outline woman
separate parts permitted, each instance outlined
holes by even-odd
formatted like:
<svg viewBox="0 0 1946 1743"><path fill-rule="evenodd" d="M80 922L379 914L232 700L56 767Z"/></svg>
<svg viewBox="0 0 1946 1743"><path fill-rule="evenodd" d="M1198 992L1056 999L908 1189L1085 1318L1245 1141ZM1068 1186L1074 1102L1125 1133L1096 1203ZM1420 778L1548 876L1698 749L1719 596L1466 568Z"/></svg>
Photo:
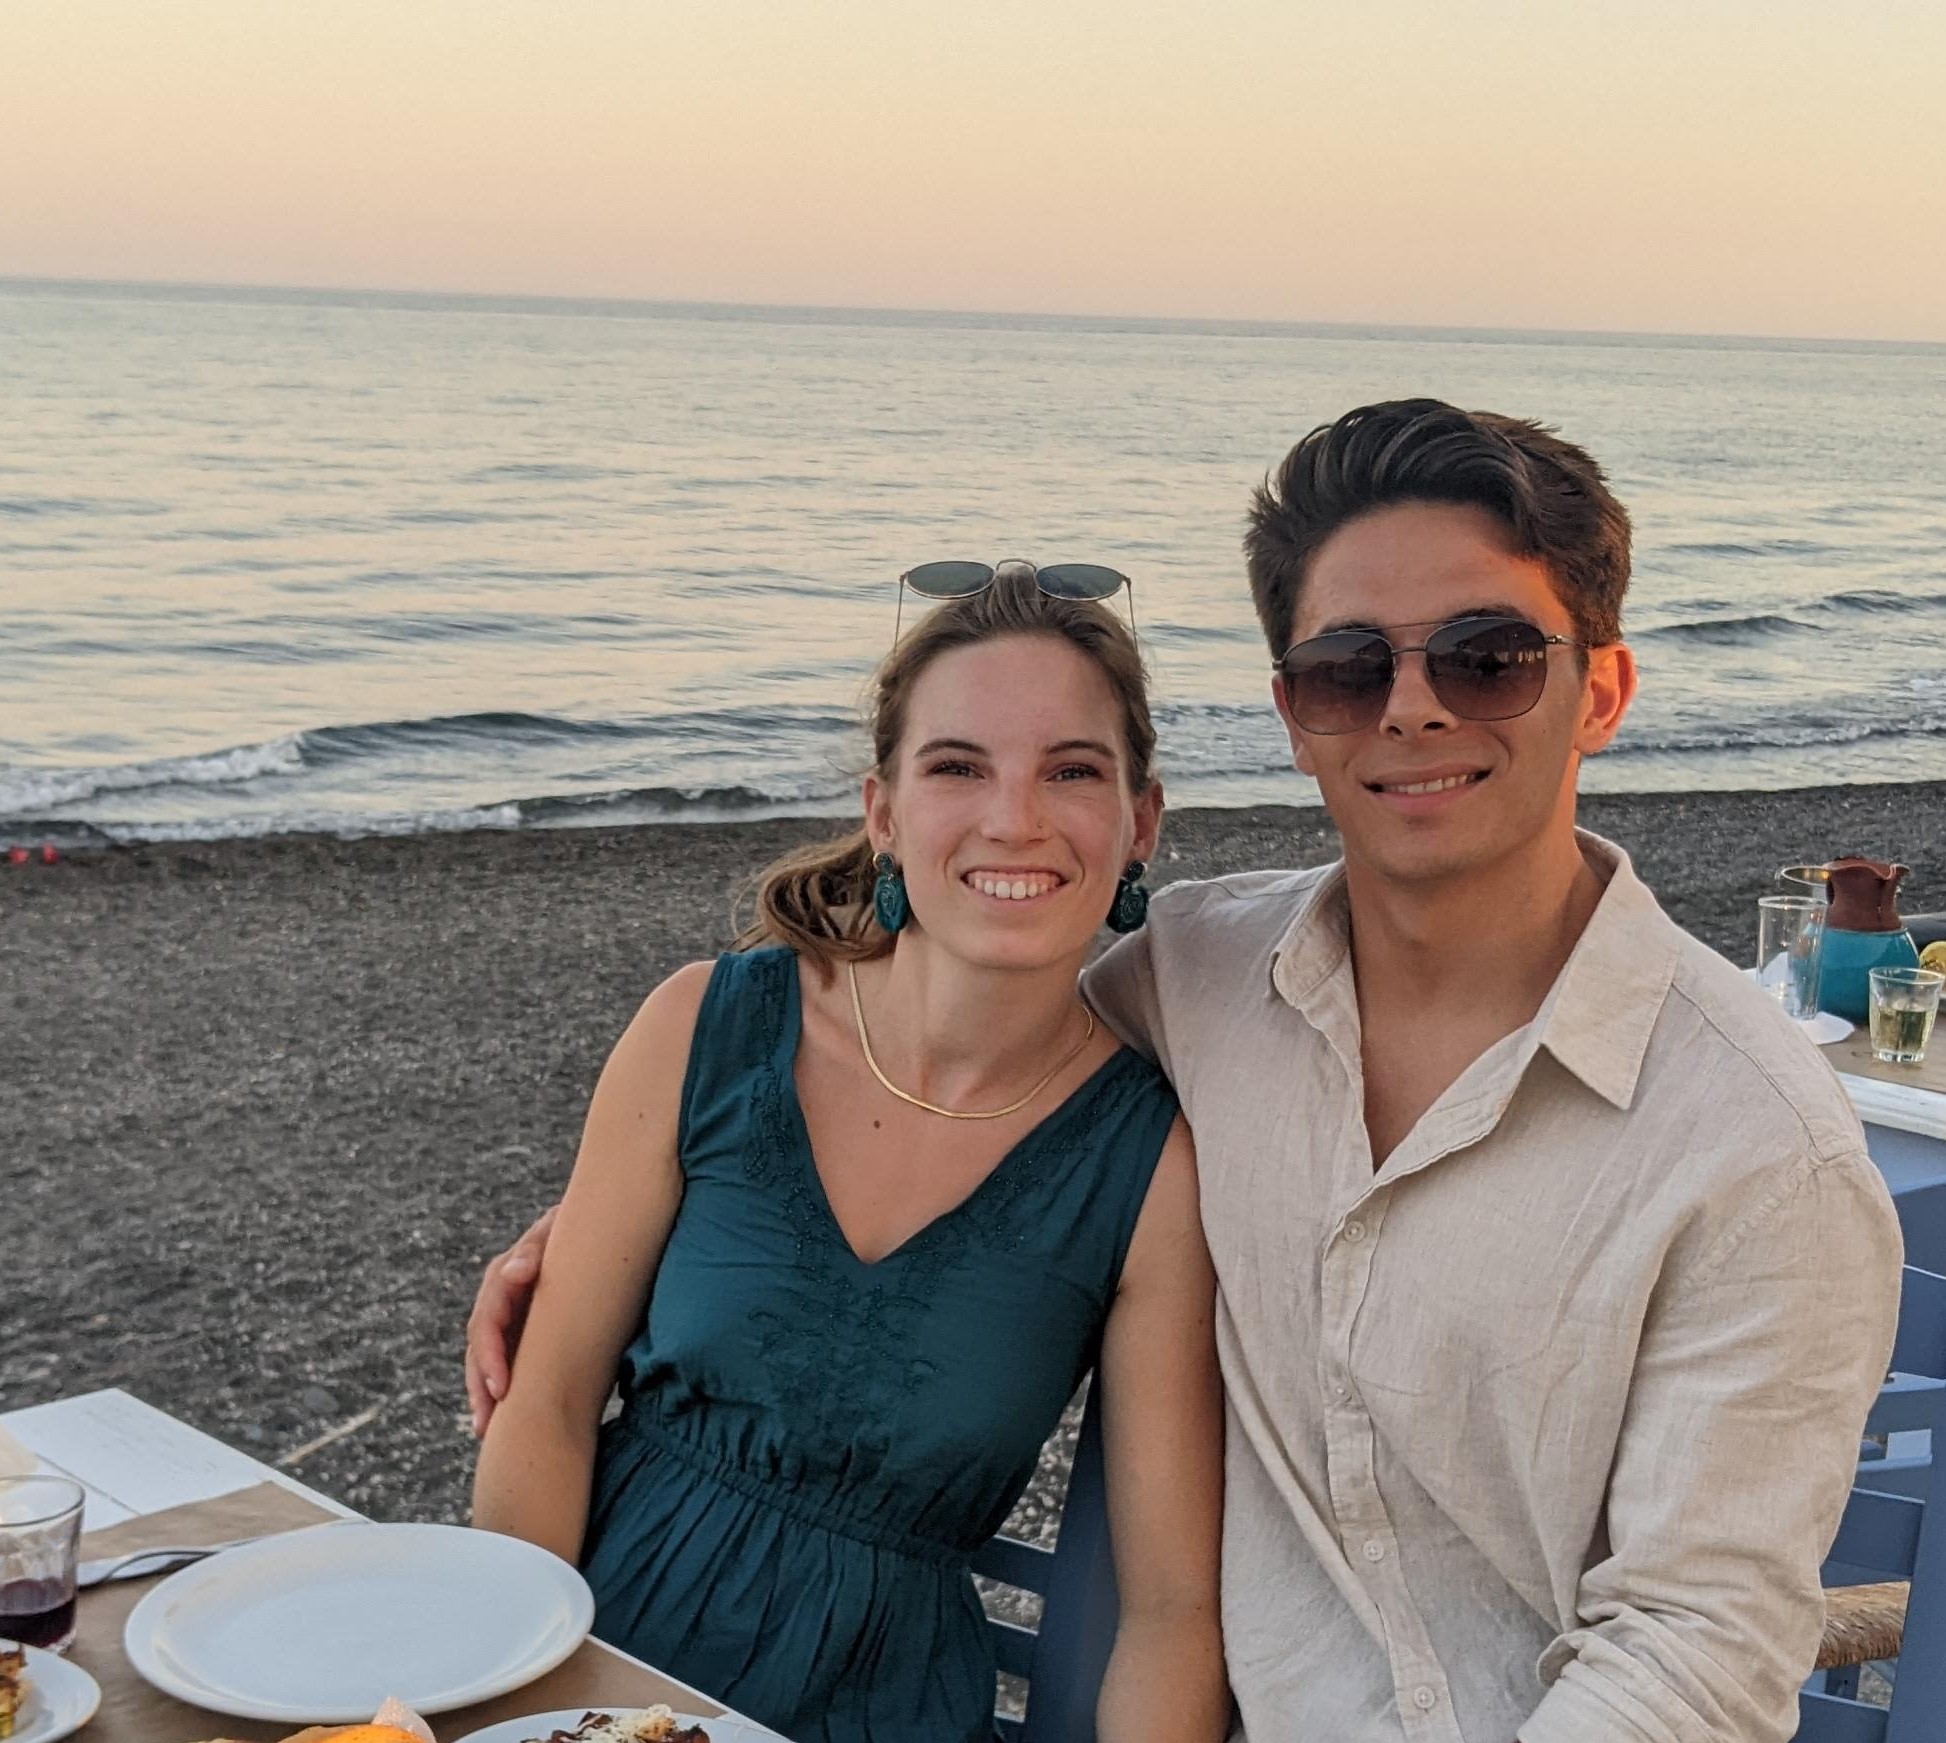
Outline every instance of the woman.
<svg viewBox="0 0 1946 1743"><path fill-rule="evenodd" d="M1193 1150L1167 1083L1095 1022L1075 984L1111 904L1130 923L1162 810L1141 664L1131 636L1100 603L1045 595L1027 565L1009 565L983 592L943 604L895 648L878 677L863 831L777 864L762 881L754 948L683 969L651 993L602 1072L508 1387L486 1430L473 1518L580 1561L597 1596L596 1632L803 1743L970 1743L990 1737L995 1664L965 1557L1003 1522L1076 1383L1098 1360L1105 1388L1104 1450L1122 1618L1099 1709L1103 1743L1221 1739L1229 1713L1216 1616L1221 1410L1211 1331L1214 1282L1198 1223ZM623 1414L596 1428L619 1364Z"/></svg>

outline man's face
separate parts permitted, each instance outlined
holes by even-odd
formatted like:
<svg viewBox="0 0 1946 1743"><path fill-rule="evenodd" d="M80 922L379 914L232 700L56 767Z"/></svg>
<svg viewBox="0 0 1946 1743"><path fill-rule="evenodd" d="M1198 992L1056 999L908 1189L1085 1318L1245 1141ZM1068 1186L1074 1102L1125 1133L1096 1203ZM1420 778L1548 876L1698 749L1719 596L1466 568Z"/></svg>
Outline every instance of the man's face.
<svg viewBox="0 0 1946 1743"><path fill-rule="evenodd" d="M1308 732L1292 718L1281 680L1272 685L1299 768L1316 778L1351 859L1387 879L1418 885L1489 867L1529 848L1551 830L1571 828L1579 760L1610 742L1635 691L1633 660L1620 645L1591 651L1585 672L1572 647L1549 648L1545 688L1532 711L1507 721L1472 721L1452 713L1428 683L1423 655L1402 655L1382 716L1372 725L1343 735ZM1523 617L1549 634L1574 639L1575 628L1542 563L1514 554L1500 525L1487 511L1462 505L1407 503L1376 510L1340 528L1315 552L1298 604L1292 642L1342 628L1378 628L1398 647L1418 647L1439 624L1470 615Z"/></svg>

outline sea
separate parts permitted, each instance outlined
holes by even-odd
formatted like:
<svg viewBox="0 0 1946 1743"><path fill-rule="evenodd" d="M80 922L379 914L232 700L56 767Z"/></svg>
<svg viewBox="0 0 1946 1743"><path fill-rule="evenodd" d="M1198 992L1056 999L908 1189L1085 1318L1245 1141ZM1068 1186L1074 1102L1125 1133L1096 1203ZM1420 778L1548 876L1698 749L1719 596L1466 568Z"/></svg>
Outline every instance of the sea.
<svg viewBox="0 0 1946 1743"><path fill-rule="evenodd" d="M1462 331L0 281L0 843L197 840L309 831L353 835L846 813L856 807L866 681L893 638L899 572L929 558L1081 560L1123 568L1158 698L1161 764L1175 805L1314 804L1267 702L1268 663L1244 584L1239 540L1249 492L1302 433L1358 403L1420 393L1545 420L1600 455L1635 519L1637 565L1626 618L1644 689L1619 742L1585 769L1584 787L1608 792L1773 788L1946 777L1946 346L1613 334Z"/></svg>

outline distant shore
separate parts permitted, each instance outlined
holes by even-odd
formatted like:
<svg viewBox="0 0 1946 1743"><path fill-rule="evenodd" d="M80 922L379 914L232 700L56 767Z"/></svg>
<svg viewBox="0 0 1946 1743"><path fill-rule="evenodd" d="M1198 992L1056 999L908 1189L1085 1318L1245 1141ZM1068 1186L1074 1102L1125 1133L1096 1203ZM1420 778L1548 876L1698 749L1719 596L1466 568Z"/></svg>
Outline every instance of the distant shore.
<svg viewBox="0 0 1946 1743"><path fill-rule="evenodd" d="M560 1189L599 1064L647 989L683 961L716 953L729 939L728 892L772 854L833 829L829 821L773 821L339 840L312 837L116 849L53 866L0 867L6 994L0 1005L0 1143L6 1158L9 1286L0 1293L0 1408L119 1385L272 1462L376 1408L380 1412L295 1467L307 1481L380 1518L461 1518L472 1470L459 1375L460 1332L479 1264ZM1906 911L1946 909L1946 782L1767 792L1588 797L1582 821L1623 844L1678 922L1741 961L1753 941L1752 903L1780 865L1859 851L1907 861ZM1269 807L1175 813L1152 882L1330 858L1337 842L1323 811ZM1055 1458L1030 1497L1029 1516L1049 1515Z"/></svg>

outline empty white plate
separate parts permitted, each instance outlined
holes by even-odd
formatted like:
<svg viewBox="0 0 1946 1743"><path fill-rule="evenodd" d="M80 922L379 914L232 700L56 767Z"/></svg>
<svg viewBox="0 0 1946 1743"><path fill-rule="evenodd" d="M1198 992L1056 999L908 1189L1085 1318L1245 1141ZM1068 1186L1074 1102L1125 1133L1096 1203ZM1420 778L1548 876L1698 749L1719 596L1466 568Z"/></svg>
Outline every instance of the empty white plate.
<svg viewBox="0 0 1946 1743"><path fill-rule="evenodd" d="M624 1712L636 1709L598 1708L563 1709L500 1722L468 1734L458 1743L544 1743L555 1731L573 1731L590 1711ZM752 1722L726 1717L706 1718L677 1714L672 1715L679 1725L703 1727L712 1743L783 1743L775 1734L756 1726Z"/></svg>
<svg viewBox="0 0 1946 1743"><path fill-rule="evenodd" d="M352 1723L367 1719L389 1695L426 1714L453 1710L518 1688L564 1661L585 1638L593 1618L593 1597L578 1571L546 1551L513 1537L449 1526L345 1522L274 1536L212 1557L166 1578L137 1604L126 1624L124 1645L132 1665L151 1684L188 1703L231 1716L293 1722Z"/></svg>
<svg viewBox="0 0 1946 1743"><path fill-rule="evenodd" d="M29 1646L26 1650L27 1693L16 1718L11 1743L55 1743L77 1731L94 1716L100 1701L100 1687L86 1670L50 1652Z"/></svg>

